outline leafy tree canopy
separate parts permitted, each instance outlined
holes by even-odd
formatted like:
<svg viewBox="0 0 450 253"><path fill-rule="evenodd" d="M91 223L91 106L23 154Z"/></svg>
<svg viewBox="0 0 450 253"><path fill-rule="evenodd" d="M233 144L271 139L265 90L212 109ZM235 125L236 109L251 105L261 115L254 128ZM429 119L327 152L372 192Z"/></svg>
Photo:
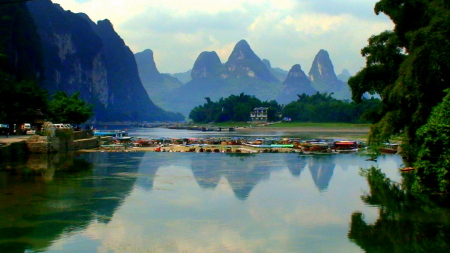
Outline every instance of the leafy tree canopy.
<svg viewBox="0 0 450 253"><path fill-rule="evenodd" d="M417 156L419 143L417 136L417 130L428 121L432 108L441 101L445 94L444 90L450 86L449 78L450 56L450 0L404 0L400 1L386 0L379 0L375 6L375 12L387 14L395 24L395 31L387 31L371 37L368 46L362 49L361 53L366 59L366 67L349 80L349 84L352 90L353 100L359 102L362 96L366 92L379 94L382 100L382 105L379 111L370 116L374 123L369 139L370 143L375 144L387 141L394 135L399 135L403 137L403 155L410 161L414 161Z"/></svg>
<svg viewBox="0 0 450 253"><path fill-rule="evenodd" d="M207 123L212 122L239 121L248 121L251 111L256 107L268 107L268 117L269 121L274 121L279 119L279 115L290 118L294 121L321 122L344 122L359 123L367 121L368 116L379 110L380 100L372 98L370 99L363 99L362 103L348 102L335 99L330 94L318 92L312 96L304 94L298 96L299 99L283 107L275 101L268 101L262 102L253 96L246 95L242 93L238 96L232 95L225 99L221 98L218 102L212 102L209 96L205 98L207 102L203 105L194 108L190 114L190 118L195 122Z"/></svg>
<svg viewBox="0 0 450 253"><path fill-rule="evenodd" d="M416 166L418 170L417 175L418 183L416 186L422 190L431 191L448 192L450 189L450 133L450 88L447 94L439 105L434 108L428 122L419 129L418 134L418 140L421 144L419 148L418 159Z"/></svg>
<svg viewBox="0 0 450 253"><path fill-rule="evenodd" d="M59 123L69 123L78 125L86 122L89 118L93 116L93 110L92 105L88 105L86 102L79 98L79 92L74 93L72 96L68 96L65 92L57 91L52 97L53 99L49 101L48 113L49 118L52 122Z"/></svg>
<svg viewBox="0 0 450 253"><path fill-rule="evenodd" d="M272 121L277 120L277 115L281 110L281 108L276 101L269 101L263 102L253 96L246 95L242 92L239 96L232 95L227 98L220 98L218 102L212 102L209 96L205 98L207 102L205 104L195 107L188 116L195 122L203 123L214 122L239 121L246 121L250 120L250 112L256 107L269 107L268 116L269 120Z"/></svg>
<svg viewBox="0 0 450 253"><path fill-rule="evenodd" d="M317 122L337 122L360 123L367 120L368 116L377 111L379 107L380 101L379 99L361 99L362 103L358 104L354 102L350 103L345 101L338 100L332 97L331 94L317 92L315 95L305 95L307 94L298 95L298 100L291 103L285 106L282 111L282 116L290 118L294 121Z"/></svg>

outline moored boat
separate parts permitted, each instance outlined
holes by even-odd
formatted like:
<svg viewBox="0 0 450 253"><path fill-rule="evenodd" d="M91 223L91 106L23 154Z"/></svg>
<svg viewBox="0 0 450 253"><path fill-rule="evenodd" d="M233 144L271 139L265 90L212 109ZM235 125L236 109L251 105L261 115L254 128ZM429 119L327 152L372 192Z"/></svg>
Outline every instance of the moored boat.
<svg viewBox="0 0 450 253"><path fill-rule="evenodd" d="M381 153L390 154L394 154L398 153L399 144L397 143L384 143L383 147L379 147L381 148L379 149Z"/></svg>
<svg viewBox="0 0 450 253"><path fill-rule="evenodd" d="M94 136L103 137L112 137L117 140L122 141L128 141L132 139L132 137L128 136L128 132L123 130L94 130Z"/></svg>
<svg viewBox="0 0 450 253"><path fill-rule="evenodd" d="M355 141L335 141L333 147L333 152L338 153L348 153L355 152L359 151L358 147L358 143Z"/></svg>

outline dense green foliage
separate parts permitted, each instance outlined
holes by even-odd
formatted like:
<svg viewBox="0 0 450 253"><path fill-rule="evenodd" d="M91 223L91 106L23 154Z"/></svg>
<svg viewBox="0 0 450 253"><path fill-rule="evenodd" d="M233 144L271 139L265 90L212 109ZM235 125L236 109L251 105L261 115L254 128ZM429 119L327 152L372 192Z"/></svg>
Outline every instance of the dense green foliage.
<svg viewBox="0 0 450 253"><path fill-rule="evenodd" d="M358 123L362 122L375 111L377 110L380 103L380 99L363 99L363 102L358 104L353 102L351 103L333 98L330 94L322 94L317 92L316 94L310 96L305 94L298 95L298 100L286 105L283 109L282 113L283 117L291 118L293 121L314 122L337 122Z"/></svg>
<svg viewBox="0 0 450 253"><path fill-rule="evenodd" d="M289 118L293 121L306 122L336 122L359 123L364 122L366 117L378 109L380 103L379 99L364 99L362 103L351 103L335 99L329 94L317 93L311 96L306 94L298 95L299 99L283 107L275 101L263 102L253 96L245 95L242 93L238 96L232 95L225 99L221 98L218 102L213 102L208 98L206 98L207 102L203 105L194 108L190 114L190 118L195 122L203 123L216 122L239 121L246 121L250 120L250 112L256 107L269 107L268 116L269 121L279 120L280 113L283 118Z"/></svg>
<svg viewBox="0 0 450 253"><path fill-rule="evenodd" d="M233 121L246 121L250 120L250 112L256 107L269 107L268 116L269 121L278 120L277 115L281 110L281 108L276 101L269 101L263 102L253 96L242 93L238 96L232 95L225 99L220 98L218 102L212 102L209 97L206 97L207 102L204 104L194 108L189 115L189 118L198 123L220 122Z"/></svg>
<svg viewBox="0 0 450 253"><path fill-rule="evenodd" d="M354 100L359 102L362 95L366 92L380 94L382 101L382 106L377 113L372 114L372 121L375 123L372 128L369 142L377 144L387 141L394 135L401 135L403 143L403 155L410 161L414 161L417 156L420 143L417 137L417 130L426 123L433 107L441 101L445 94L444 90L450 86L449 78L450 72L450 16L449 1L435 0L405 0L401 1L381 0L374 6L377 14L382 12L390 17L395 25L394 31L386 31L369 39L369 45L362 50L362 55L366 57L366 67L349 80L349 84L352 90Z"/></svg>
<svg viewBox="0 0 450 253"><path fill-rule="evenodd" d="M92 105L89 105L84 101L79 98L79 92L74 93L73 95L69 96L65 93L61 91L57 91L52 97L53 99L49 101L48 114L49 118L52 122L59 123L69 123L78 125L87 121L91 117L93 116L93 110Z"/></svg>
<svg viewBox="0 0 450 253"><path fill-rule="evenodd" d="M443 102L434 108L430 117L427 123L418 130L418 141L421 143L418 155L418 160L416 163L418 184L417 185L421 190L432 191L448 191L450 188L450 175L449 171L450 167L450 92L444 98Z"/></svg>

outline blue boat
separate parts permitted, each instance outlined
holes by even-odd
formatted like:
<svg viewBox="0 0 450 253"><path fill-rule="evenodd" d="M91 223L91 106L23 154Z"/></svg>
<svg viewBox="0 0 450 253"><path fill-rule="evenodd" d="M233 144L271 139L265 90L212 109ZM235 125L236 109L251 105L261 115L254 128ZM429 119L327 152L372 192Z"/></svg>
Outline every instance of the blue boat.
<svg viewBox="0 0 450 253"><path fill-rule="evenodd" d="M128 137L128 132L123 130L94 130L94 136L103 137L112 137L117 140L122 141L130 140L133 138L129 136Z"/></svg>

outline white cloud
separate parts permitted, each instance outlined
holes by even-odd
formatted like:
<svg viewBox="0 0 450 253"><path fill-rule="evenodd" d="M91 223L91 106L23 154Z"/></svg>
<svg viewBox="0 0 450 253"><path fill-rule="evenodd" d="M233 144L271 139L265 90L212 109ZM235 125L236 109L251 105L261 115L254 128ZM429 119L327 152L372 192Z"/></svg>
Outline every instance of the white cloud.
<svg viewBox="0 0 450 253"><path fill-rule="evenodd" d="M304 71L308 72L314 56L321 49L327 49L338 73L345 67L354 73L364 66L364 60L359 53L361 48L367 44L367 39L372 35L393 27L392 23L385 17L375 15L372 10L376 0L367 1L351 0L334 1L316 0L171 0L164 1L154 0L93 0L80 2L75 0L52 0L67 10L86 13L94 21L105 19L111 20L117 32L135 53L148 48L155 52L155 60L161 72L178 72L185 71L192 67L199 54L203 51L216 51L223 62L227 60L235 44L245 38L258 56L269 59L274 67L281 67L288 70L293 64L300 63Z"/></svg>

